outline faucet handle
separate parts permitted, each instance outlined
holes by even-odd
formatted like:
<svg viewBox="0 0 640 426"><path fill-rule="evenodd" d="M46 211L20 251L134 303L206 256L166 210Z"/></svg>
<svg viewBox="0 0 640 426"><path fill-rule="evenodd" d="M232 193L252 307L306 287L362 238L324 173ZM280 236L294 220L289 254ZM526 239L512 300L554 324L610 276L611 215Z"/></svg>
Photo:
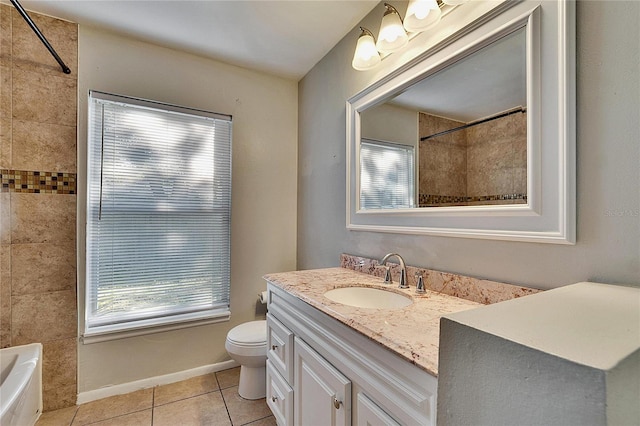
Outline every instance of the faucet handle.
<svg viewBox="0 0 640 426"><path fill-rule="evenodd" d="M400 277L400 282L398 286L399 289L405 289L409 288L406 277L406 269L402 267Z"/></svg>
<svg viewBox="0 0 640 426"><path fill-rule="evenodd" d="M415 275L417 279L416 289L416 293L425 293L426 291L425 287L424 282L423 276L417 272L416 271Z"/></svg>
<svg viewBox="0 0 640 426"><path fill-rule="evenodd" d="M390 267L389 266L385 266L385 271L384 282L385 284L389 284L393 283L391 274Z"/></svg>

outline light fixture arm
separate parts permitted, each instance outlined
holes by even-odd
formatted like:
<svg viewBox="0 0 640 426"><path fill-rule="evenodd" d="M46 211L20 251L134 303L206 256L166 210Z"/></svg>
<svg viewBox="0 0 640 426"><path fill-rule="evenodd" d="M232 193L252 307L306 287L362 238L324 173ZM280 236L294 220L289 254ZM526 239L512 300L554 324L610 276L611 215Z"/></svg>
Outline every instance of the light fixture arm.
<svg viewBox="0 0 640 426"><path fill-rule="evenodd" d="M375 43L375 37L371 31L364 27L360 26L359 28L361 31L361 33L359 37L364 36L362 35L367 35L371 36L374 40Z"/></svg>
<svg viewBox="0 0 640 426"><path fill-rule="evenodd" d="M397 14L400 19L401 23L403 23L403 21L402 17L399 13L395 7L385 2L384 5L386 9L383 15L383 17L390 14L394 13Z"/></svg>

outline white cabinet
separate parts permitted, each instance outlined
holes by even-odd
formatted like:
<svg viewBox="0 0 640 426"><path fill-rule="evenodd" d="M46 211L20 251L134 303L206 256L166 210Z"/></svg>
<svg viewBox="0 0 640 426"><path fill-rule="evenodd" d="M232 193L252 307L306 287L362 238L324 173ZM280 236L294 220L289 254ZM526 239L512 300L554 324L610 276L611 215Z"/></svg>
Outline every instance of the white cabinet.
<svg viewBox="0 0 640 426"><path fill-rule="evenodd" d="M295 403L294 416L296 425L350 426L351 422L351 381L348 379L304 342L300 338L295 338Z"/></svg>
<svg viewBox="0 0 640 426"><path fill-rule="evenodd" d="M280 426L352 425L410 425L435 426L437 379L410 362L276 286L268 283L269 301L267 320L268 329L267 402Z"/></svg>

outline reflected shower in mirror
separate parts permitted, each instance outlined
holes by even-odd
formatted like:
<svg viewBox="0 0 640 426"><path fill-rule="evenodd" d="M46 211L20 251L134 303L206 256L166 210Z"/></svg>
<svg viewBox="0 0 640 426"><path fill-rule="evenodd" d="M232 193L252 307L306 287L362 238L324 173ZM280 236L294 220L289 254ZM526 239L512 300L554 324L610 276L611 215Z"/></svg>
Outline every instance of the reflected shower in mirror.
<svg viewBox="0 0 640 426"><path fill-rule="evenodd" d="M360 189L362 209L379 209L419 207L491 205L498 204L527 204L526 28L520 28L416 83L402 92L360 112L361 134ZM401 168L407 161L397 161L399 151L413 154L413 165ZM376 161L366 159L363 155L372 145L376 147ZM384 174L380 173L382 165L386 166Z"/></svg>

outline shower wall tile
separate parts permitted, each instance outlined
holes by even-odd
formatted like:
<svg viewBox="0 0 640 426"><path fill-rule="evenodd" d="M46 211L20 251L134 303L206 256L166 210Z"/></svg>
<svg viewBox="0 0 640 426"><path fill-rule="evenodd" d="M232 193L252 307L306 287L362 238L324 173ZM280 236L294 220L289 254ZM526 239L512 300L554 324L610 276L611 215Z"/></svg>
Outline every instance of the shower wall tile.
<svg viewBox="0 0 640 426"><path fill-rule="evenodd" d="M419 149L419 193L439 196L458 197L466 195L466 175L467 159L465 134L464 130L440 136L420 142ZM465 124L455 121L421 113L419 119L420 131L419 136L424 137Z"/></svg>
<svg viewBox="0 0 640 426"><path fill-rule="evenodd" d="M513 173L514 193L523 194L527 193L527 171L526 167L524 168L514 168Z"/></svg>
<svg viewBox="0 0 640 426"><path fill-rule="evenodd" d="M0 4L0 168L9 167L11 162L11 89L12 84L11 77L12 55L11 13L12 7L4 4Z"/></svg>
<svg viewBox="0 0 640 426"><path fill-rule="evenodd" d="M40 243L36 244L12 244L12 295L19 295L31 294L64 290L75 290L76 282L76 266L75 247L74 243L60 244Z"/></svg>
<svg viewBox="0 0 640 426"><path fill-rule="evenodd" d="M12 132L11 94L12 83L11 76L11 67L0 64L0 168L11 168Z"/></svg>
<svg viewBox="0 0 640 426"><path fill-rule="evenodd" d="M11 346L11 246L7 244L0 244L0 348Z"/></svg>
<svg viewBox="0 0 640 426"><path fill-rule="evenodd" d="M13 146L12 157L13 169L20 170L54 170L60 172L76 173L76 127L45 123L27 122L19 120L13 120Z"/></svg>
<svg viewBox="0 0 640 426"><path fill-rule="evenodd" d="M77 45L78 35L77 24L34 13L29 13L32 19L54 48L63 61L71 70L70 74L61 73L61 67L41 42L36 37L31 29L15 9L12 15L12 25L14 64L17 68L33 71L57 77L64 77L75 80L77 76Z"/></svg>
<svg viewBox="0 0 640 426"><path fill-rule="evenodd" d="M77 401L77 386L75 383L69 385L61 386L45 389L43 387L43 411L46 412L75 406Z"/></svg>
<svg viewBox="0 0 640 426"><path fill-rule="evenodd" d="M513 145L514 156L513 159L513 167L518 168L522 168L527 169L527 152L526 135L525 137Z"/></svg>
<svg viewBox="0 0 640 426"><path fill-rule="evenodd" d="M4 4L0 4L0 65L5 66L10 65L12 54L12 46L13 42L12 35L12 20L11 16L13 7Z"/></svg>
<svg viewBox="0 0 640 426"><path fill-rule="evenodd" d="M490 139L488 141L473 144L467 148L468 156L468 169L493 168L502 168L513 167L514 153L513 143Z"/></svg>
<svg viewBox="0 0 640 426"><path fill-rule="evenodd" d="M0 192L0 244L11 244L11 204L10 202L11 198L11 194L7 192Z"/></svg>
<svg viewBox="0 0 640 426"><path fill-rule="evenodd" d="M469 170L468 175L467 192L469 197L475 197L483 195L514 194L513 169L487 168L484 169Z"/></svg>
<svg viewBox="0 0 640 426"><path fill-rule="evenodd" d="M50 243L75 242L76 202L76 195L11 193L11 215L12 221L11 238L13 244L38 243Z"/></svg>
<svg viewBox="0 0 640 426"><path fill-rule="evenodd" d="M13 70L12 97L12 105L13 119L18 120L42 123L57 124L65 126L76 126L77 98L77 83L75 79L22 70L14 66Z"/></svg>
<svg viewBox="0 0 640 426"><path fill-rule="evenodd" d="M12 345L19 345L37 342L45 342L76 337L77 331L76 297L75 290L66 290L47 293L20 295L12 295Z"/></svg>
<svg viewBox="0 0 640 426"><path fill-rule="evenodd" d="M527 161L526 114L514 114L509 116L473 127L467 129L468 137L468 159L467 193L471 198L486 195L515 194L526 194L526 167ZM507 199L502 202L496 201L492 204L508 204ZM521 169L524 169L524 185L522 178ZM514 202L525 202L522 199Z"/></svg>
<svg viewBox="0 0 640 426"><path fill-rule="evenodd" d="M419 136L420 138L429 136L437 133L455 128L465 124L465 123L458 121L423 113L419 113ZM460 138L459 131L428 140L437 140L441 143L454 144L465 146L466 142L464 138Z"/></svg>
<svg viewBox="0 0 640 426"><path fill-rule="evenodd" d="M77 354L77 342L75 338L46 342L43 345L43 381L44 407L45 411L61 408L75 404L76 394Z"/></svg>

